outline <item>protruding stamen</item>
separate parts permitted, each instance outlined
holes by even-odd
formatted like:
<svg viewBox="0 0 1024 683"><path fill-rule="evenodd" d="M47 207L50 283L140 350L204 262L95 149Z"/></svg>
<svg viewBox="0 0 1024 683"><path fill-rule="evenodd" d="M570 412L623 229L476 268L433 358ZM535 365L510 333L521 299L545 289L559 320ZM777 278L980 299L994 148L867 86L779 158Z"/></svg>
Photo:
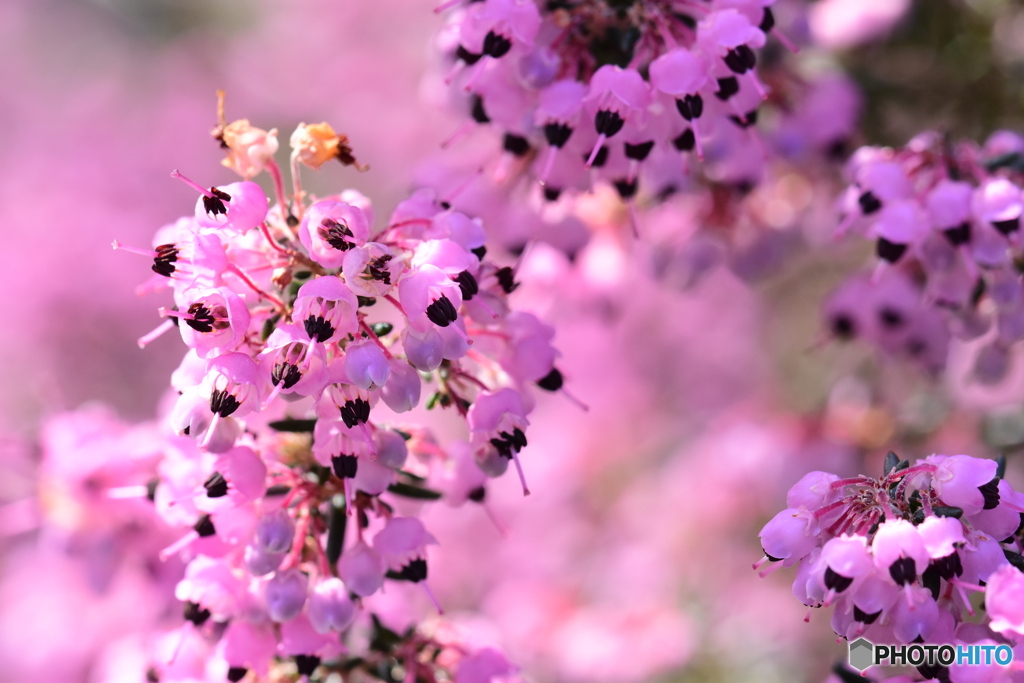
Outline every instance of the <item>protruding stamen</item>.
<svg viewBox="0 0 1024 683"><path fill-rule="evenodd" d="M523 491L523 495L527 497L531 493L527 485L522 467L518 456L518 452L514 449L512 449L512 456L521 484Z"/></svg>
<svg viewBox="0 0 1024 683"><path fill-rule="evenodd" d="M157 258L160 254L154 250L147 250L135 247L128 246L121 243L117 240L112 240L112 248L115 250L122 250L127 252L145 256L149 258Z"/></svg>
<svg viewBox="0 0 1024 683"><path fill-rule="evenodd" d="M172 556L176 554L192 543L199 539L200 535L197 531L193 530L186 534L180 539L164 549L158 555L161 561L165 561Z"/></svg>
<svg viewBox="0 0 1024 683"><path fill-rule="evenodd" d="M607 138L606 135L602 133L598 137L594 147L585 165L587 168L591 168Z"/></svg>
<svg viewBox="0 0 1024 683"><path fill-rule="evenodd" d="M441 148L446 149L460 140L470 133L474 125L474 121L466 121L460 126L447 138L441 143Z"/></svg>
<svg viewBox="0 0 1024 683"><path fill-rule="evenodd" d="M440 5L434 8L434 13L440 13L460 3L463 0L447 0Z"/></svg>
<svg viewBox="0 0 1024 683"><path fill-rule="evenodd" d="M166 320L153 330L145 335L141 337L137 341L139 348L145 348L150 343L163 334L173 328L175 324L173 320Z"/></svg>
<svg viewBox="0 0 1024 683"><path fill-rule="evenodd" d="M199 185L190 179L183 175L176 169L171 174L171 178L176 178L181 180L194 189L201 193L208 198L211 199L216 198L213 192Z"/></svg>
<svg viewBox="0 0 1024 683"><path fill-rule="evenodd" d="M433 593L426 581L425 580L418 583L423 586L425 592L439 614L445 614L440 604Z"/></svg>
<svg viewBox="0 0 1024 683"><path fill-rule="evenodd" d="M546 184L554 163L559 148L551 145L548 150L539 180L539 184L543 186Z"/></svg>

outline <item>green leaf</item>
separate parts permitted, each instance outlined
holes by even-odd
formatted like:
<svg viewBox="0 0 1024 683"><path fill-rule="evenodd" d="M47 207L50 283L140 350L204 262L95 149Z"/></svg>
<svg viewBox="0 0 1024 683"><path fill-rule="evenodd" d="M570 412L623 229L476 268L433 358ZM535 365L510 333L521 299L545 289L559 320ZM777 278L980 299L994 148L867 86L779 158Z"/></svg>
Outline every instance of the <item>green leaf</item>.
<svg viewBox="0 0 1024 683"><path fill-rule="evenodd" d="M997 459L997 463L996 478L1001 479L1005 478L1005 474L1007 461L1005 454L1000 454Z"/></svg>
<svg viewBox="0 0 1024 683"><path fill-rule="evenodd" d="M358 304L359 307L368 307L372 306L376 303L376 299L371 297L357 296Z"/></svg>
<svg viewBox="0 0 1024 683"><path fill-rule="evenodd" d="M271 317L264 321L261 331L261 340L265 341L271 335L280 319L281 316L279 314Z"/></svg>
<svg viewBox="0 0 1024 683"><path fill-rule="evenodd" d="M378 322L371 325L371 329L377 337L381 337L390 333L395 327L389 322Z"/></svg>
<svg viewBox="0 0 1024 683"><path fill-rule="evenodd" d="M424 500L436 500L442 497L441 493L433 490L400 482L392 483L388 488L388 491L395 494L410 498Z"/></svg>
<svg viewBox="0 0 1024 683"><path fill-rule="evenodd" d="M270 422L269 426L276 431L283 432L313 432L317 419L306 419L286 418L281 420Z"/></svg>

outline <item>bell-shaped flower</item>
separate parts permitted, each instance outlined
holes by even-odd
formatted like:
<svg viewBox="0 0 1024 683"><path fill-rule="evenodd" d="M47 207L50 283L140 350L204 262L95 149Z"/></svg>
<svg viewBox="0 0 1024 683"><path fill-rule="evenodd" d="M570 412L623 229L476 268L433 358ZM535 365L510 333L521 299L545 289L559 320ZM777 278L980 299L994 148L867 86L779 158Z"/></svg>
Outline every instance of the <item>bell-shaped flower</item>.
<svg viewBox="0 0 1024 683"><path fill-rule="evenodd" d="M352 485L356 491L361 491L371 496L377 496L387 491L388 487L395 482L397 476L395 471L374 459L362 457L358 459L358 466L355 476L352 480Z"/></svg>
<svg viewBox="0 0 1024 683"><path fill-rule="evenodd" d="M369 238L370 228L367 218L362 210L345 202L330 200L322 200L315 203L308 209L299 227L299 238L313 260L328 269L337 269L342 267L348 251L356 247L363 246Z"/></svg>
<svg viewBox="0 0 1024 683"><path fill-rule="evenodd" d="M310 338L316 342L323 343L344 335L355 333L358 328L357 312L358 304L356 297L340 278L328 275L310 280L299 288L294 304L293 319L297 324L301 322Z"/></svg>
<svg viewBox="0 0 1024 683"><path fill-rule="evenodd" d="M246 569L252 576L264 576L276 571L280 567L287 555L287 552L281 552L275 553L267 551L265 547L255 542L246 545L243 555L243 562Z"/></svg>
<svg viewBox="0 0 1024 683"><path fill-rule="evenodd" d="M266 344L258 359L260 373L264 383L272 387L271 394L264 401L269 405L278 394L296 394L300 396L315 395L321 391L326 380L326 356L323 345L315 343L306 332L304 328L297 325L283 324L277 326L267 339Z"/></svg>
<svg viewBox="0 0 1024 683"><path fill-rule="evenodd" d="M387 525L373 538L373 547L381 556L391 570L400 572L417 560L425 560L426 546L438 544L436 540L425 528L420 520L414 517L396 517L389 518Z"/></svg>
<svg viewBox="0 0 1024 683"><path fill-rule="evenodd" d="M468 251L480 250L486 243L487 237L480 218L471 218L465 214L454 210L447 210L432 214L429 223L429 227L423 232L423 239L448 239L458 244Z"/></svg>
<svg viewBox="0 0 1024 683"><path fill-rule="evenodd" d="M819 530L814 514L805 508L782 510L759 531L762 548L769 559L776 561L783 560L785 566L790 566L806 556L817 546Z"/></svg>
<svg viewBox="0 0 1024 683"><path fill-rule="evenodd" d="M444 339L434 326L428 327L422 331L414 329L410 326L403 330L401 337L404 351L409 362L415 369L425 372L431 372L439 367L444 357Z"/></svg>
<svg viewBox="0 0 1024 683"><path fill-rule="evenodd" d="M388 359L381 348L374 340L365 339L347 345L345 349L344 363L345 375L350 383L364 390L376 389L384 386L390 375L391 370Z"/></svg>
<svg viewBox="0 0 1024 683"><path fill-rule="evenodd" d="M499 358L502 368L519 382L536 382L550 374L554 366L554 361L561 354L550 344L555 334L553 327L544 323L531 313L516 311L509 314L505 320L505 330L509 336L507 345Z"/></svg>
<svg viewBox="0 0 1024 683"><path fill-rule="evenodd" d="M535 3L531 0L485 0L481 10L475 14L470 14L467 18L472 24L471 30L464 30L460 41L465 49L474 54L499 59L508 53L515 44L528 50L532 47L541 25L541 16Z"/></svg>
<svg viewBox="0 0 1024 683"><path fill-rule="evenodd" d="M606 139L613 137L622 129L628 119L643 123L651 98L650 88L637 71L608 64L598 69L591 79L589 92L584 102L587 110L593 114L598 138L587 162L588 166L593 165Z"/></svg>
<svg viewBox="0 0 1024 683"><path fill-rule="evenodd" d="M805 475L795 484L789 490L787 494L787 506L791 508L805 507L810 510L815 510L838 500L841 496L841 490L832 487L832 483L840 478L835 474L819 471L812 471Z"/></svg>
<svg viewBox="0 0 1024 683"><path fill-rule="evenodd" d="M247 446L238 446L220 453L215 458L212 471L203 483L203 495L196 498L196 506L199 510L211 513L219 511L227 507L235 507L257 499L263 496L266 490L266 481L267 469L263 459Z"/></svg>
<svg viewBox="0 0 1024 683"><path fill-rule="evenodd" d="M272 621L283 622L291 620L300 614L306 601L308 586L308 575L295 568L282 571L278 571L267 583L264 588L264 597L266 601L267 611Z"/></svg>
<svg viewBox="0 0 1024 683"><path fill-rule="evenodd" d="M307 613L281 624L280 631L279 653L286 656L295 657L299 675L310 676L322 660L342 653L343 649L336 636L318 632ZM305 671L303 667L312 667Z"/></svg>
<svg viewBox="0 0 1024 683"><path fill-rule="evenodd" d="M269 667L277 648L277 638L271 624L267 623L252 623L236 618L229 623L218 646L231 670L238 671L244 676L246 670L252 669L260 678L269 674Z"/></svg>
<svg viewBox="0 0 1024 683"><path fill-rule="evenodd" d="M195 349L200 358L207 358L236 348L247 332L250 321L250 314L245 302L227 287L221 287L210 289L196 289L185 291L177 301L179 311L167 313L179 318L178 327L185 345Z"/></svg>
<svg viewBox="0 0 1024 683"><path fill-rule="evenodd" d="M327 577L318 581L309 595L307 607L307 615L311 624L318 633L326 633L330 631L343 632L352 624L355 618L356 608L349 596L348 590L342 580L336 577Z"/></svg>
<svg viewBox="0 0 1024 683"><path fill-rule="evenodd" d="M245 603L246 589L241 577L223 560L200 555L187 564L184 576L175 587L175 597L180 601L194 603L209 611L216 621L226 621L240 612Z"/></svg>
<svg viewBox="0 0 1024 683"><path fill-rule="evenodd" d="M923 541L930 558L935 559L946 557L955 552L957 545L965 543L963 524L957 519L953 517L946 517L928 516L922 524L918 525L917 530Z"/></svg>
<svg viewBox="0 0 1024 683"><path fill-rule="evenodd" d="M1012 565L1007 564L994 571L988 578L986 587L985 608L991 620L990 627L995 631L1011 637L1024 636L1024 573Z"/></svg>
<svg viewBox="0 0 1024 683"><path fill-rule="evenodd" d="M940 612L938 605L927 588L907 585L905 591L910 597L906 600L897 600L889 610L888 615L894 634L899 642L904 643L916 642L918 638L927 639L938 624Z"/></svg>
<svg viewBox="0 0 1024 683"><path fill-rule="evenodd" d="M440 269L433 265L425 264L403 277L399 284L399 300L411 326L421 332L432 328L447 327L457 320L459 308L463 300L461 288Z"/></svg>
<svg viewBox="0 0 1024 683"><path fill-rule="evenodd" d="M938 462L935 471L932 475L932 488L945 504L963 509L966 515L972 515L988 507L982 488L992 482L996 475L997 465L995 461L963 455L953 455L945 458Z"/></svg>
<svg viewBox="0 0 1024 683"><path fill-rule="evenodd" d="M534 123L543 130L549 149L539 176L540 182L546 184L553 166L558 150L563 149L575 131L579 127L584 98L588 95L589 89L585 84L573 79L562 79L554 82L541 90L537 107L534 117Z"/></svg>
<svg viewBox="0 0 1024 683"><path fill-rule="evenodd" d="M362 246L351 249L345 254L342 270L346 283L352 291L358 295L373 298L384 296L389 293L400 278L405 266L401 259L396 259L394 251L388 246L375 242L370 242Z"/></svg>
<svg viewBox="0 0 1024 683"><path fill-rule="evenodd" d="M387 406L397 413L407 412L418 405L421 395L422 381L416 369L405 360L398 358L393 358L388 362L390 369L390 373L381 390L381 397Z"/></svg>
<svg viewBox="0 0 1024 683"><path fill-rule="evenodd" d="M279 147L277 128L267 131L252 126L247 119L239 119L220 129L219 136L223 146L228 150L228 156L221 161L224 166L233 170L247 180L261 173L267 163L272 160Z"/></svg>
<svg viewBox="0 0 1024 683"><path fill-rule="evenodd" d="M196 219L202 229L215 229L235 235L242 235L264 222L268 211L268 199L258 184L250 181L242 181L211 189L198 199L195 210Z"/></svg>
<svg viewBox="0 0 1024 683"><path fill-rule="evenodd" d="M377 452L376 462L386 467L397 470L403 466L408 456L408 448L405 438L396 431L379 427L375 432L374 436Z"/></svg>
<svg viewBox="0 0 1024 683"><path fill-rule="evenodd" d="M261 517L257 525L254 539L256 544L268 552L273 553L284 553L292 549L295 531L294 521L285 509L278 508L267 512Z"/></svg>
<svg viewBox="0 0 1024 683"><path fill-rule="evenodd" d="M917 530L910 522L902 519L891 519L880 524L872 544L875 565L878 569L888 573L889 577L898 585L906 586L915 581L916 577L927 568L930 557L924 542Z"/></svg>
<svg viewBox="0 0 1024 683"><path fill-rule="evenodd" d="M382 586L387 567L384 560L378 552L360 540L349 548L345 549L338 563L338 573L348 589L358 596L367 597L375 593Z"/></svg>
<svg viewBox="0 0 1024 683"><path fill-rule="evenodd" d="M985 181L975 189L972 201L972 209L977 220L992 224L1001 234L1009 236L1019 229L1021 216L1024 211L1021 188L1006 178L993 178Z"/></svg>
<svg viewBox="0 0 1024 683"><path fill-rule="evenodd" d="M926 199L926 204L930 221L936 229L946 231L961 229L966 224L967 237L969 237L973 188L968 182L941 179L929 192ZM952 242L954 237L949 237Z"/></svg>

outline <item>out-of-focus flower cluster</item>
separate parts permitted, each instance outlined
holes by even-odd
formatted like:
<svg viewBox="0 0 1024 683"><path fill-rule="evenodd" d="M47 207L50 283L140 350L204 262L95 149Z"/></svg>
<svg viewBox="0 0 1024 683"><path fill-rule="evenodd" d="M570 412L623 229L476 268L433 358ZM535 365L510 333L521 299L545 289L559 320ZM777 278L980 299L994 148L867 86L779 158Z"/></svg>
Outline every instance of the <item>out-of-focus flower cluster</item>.
<svg viewBox="0 0 1024 683"><path fill-rule="evenodd" d="M509 309L508 296L517 286L514 268L488 261L481 222L454 210L427 189L398 204L385 228L375 229L370 201L355 191L311 200L300 188L300 165L318 168L331 159L358 166L346 139L326 124L300 125L292 136L292 193L287 194L272 155L277 148L276 132L258 130L245 121L222 122L213 132L228 154L225 164L247 178L268 169L278 198L272 208L260 186L248 180L207 189L174 172L200 193L194 213L158 231L152 251L113 245L152 257L154 276L142 290L171 288L175 307L160 309L167 321L140 341L141 346L175 326L190 349L170 382L178 393L167 419L171 430L155 480L111 488L113 498L148 497L169 526L192 528L159 553L165 559L180 554L188 563L177 590L187 621L178 646L200 654L153 658L158 680L241 680L251 670L263 678L284 658L293 659L300 673L361 670L382 679L485 681L515 671L499 652L485 649L474 652L410 626L403 634L390 630L365 603L390 580L428 586L427 547L437 542L418 517L424 503L444 497L453 505L486 504L488 477L501 476L514 461L525 494L529 493L519 456L527 441L532 385L558 392L564 379L554 364L553 329L531 314ZM461 419L470 437L444 448L424 425L397 417L418 407L426 384L426 409L447 408ZM423 486L429 475L445 481L444 493Z"/></svg>
<svg viewBox="0 0 1024 683"><path fill-rule="evenodd" d="M964 340L985 339L974 361L974 379L984 384L998 384L1011 370L1011 348L1024 337L1024 285L1021 280L1019 233L1024 201L1021 184L1024 179L1024 140L1010 132L994 133L982 148L968 142L954 143L935 133L922 133L901 149L866 147L855 152L846 169L851 184L839 200L844 217L836 232L840 235L852 232L874 242L878 261L871 278L857 276L839 289L826 306L830 331L842 340L860 336L889 352L917 361L935 373L945 366L950 336Z"/></svg>
<svg viewBox="0 0 1024 683"><path fill-rule="evenodd" d="M1024 526L1024 496L1002 479L1005 463L963 455L932 455L912 465L889 452L881 478L862 476L845 479L819 470L805 475L787 494L788 507L773 518L759 533L766 556L754 568L775 562L763 575L778 567L798 565L793 594L810 608L833 607L832 628L842 638L852 641L862 636L875 643L1008 643L1018 648L1024 635L1024 602L1020 601L1024 581L1021 531ZM946 681L1002 680L1007 671L993 662L988 672L960 666L923 665L918 667L923 676ZM980 604L971 596L983 592L987 624L971 620Z"/></svg>
<svg viewBox="0 0 1024 683"><path fill-rule="evenodd" d="M771 85L761 83L756 50L766 45L769 33L788 43L776 28L770 1L729 0L707 4L650 1L623 3L588 0L542 4L531 0L484 0L455 9L438 42L453 63L445 79L454 89L473 119L444 142L446 147L468 133L476 125L500 130L503 155L492 177L515 197L511 211L553 204L565 195L573 199L598 186L606 186L629 206L634 229L638 220L632 215L643 185L643 205L656 204L695 186L717 188L719 208L737 203L730 190L743 194L759 182L770 156L812 150L821 155L841 150L852 134L860 101L845 85L827 77L810 85L777 60L769 69ZM755 127L761 103L769 99L784 123L774 125L780 145L766 143Z"/></svg>

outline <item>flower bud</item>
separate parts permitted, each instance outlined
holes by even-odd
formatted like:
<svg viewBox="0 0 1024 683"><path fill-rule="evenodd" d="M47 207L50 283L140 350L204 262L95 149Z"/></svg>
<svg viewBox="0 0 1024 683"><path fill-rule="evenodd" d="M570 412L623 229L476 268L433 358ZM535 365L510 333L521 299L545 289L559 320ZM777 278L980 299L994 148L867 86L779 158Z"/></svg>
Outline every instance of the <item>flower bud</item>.
<svg viewBox="0 0 1024 683"><path fill-rule="evenodd" d="M257 526L255 535L256 543L268 553L284 553L292 548L295 529L294 522L289 514L284 509L278 509L267 513L261 518Z"/></svg>
<svg viewBox="0 0 1024 683"><path fill-rule="evenodd" d="M307 609L307 614L312 625L320 633L325 633L331 630L338 632L344 631L353 621L355 617L355 606L349 597L347 588L341 580L335 577L330 577L319 581L311 592Z"/></svg>
<svg viewBox="0 0 1024 683"><path fill-rule="evenodd" d="M278 553L270 553L258 544L253 543L246 546L244 554L244 562L247 570L254 576L263 576L277 570L286 556L286 552Z"/></svg>
<svg viewBox="0 0 1024 683"><path fill-rule="evenodd" d="M265 592L268 613L272 620L279 622L289 621L297 616L301 612L307 597L308 578L306 574L294 568L281 572L277 572L266 585Z"/></svg>

